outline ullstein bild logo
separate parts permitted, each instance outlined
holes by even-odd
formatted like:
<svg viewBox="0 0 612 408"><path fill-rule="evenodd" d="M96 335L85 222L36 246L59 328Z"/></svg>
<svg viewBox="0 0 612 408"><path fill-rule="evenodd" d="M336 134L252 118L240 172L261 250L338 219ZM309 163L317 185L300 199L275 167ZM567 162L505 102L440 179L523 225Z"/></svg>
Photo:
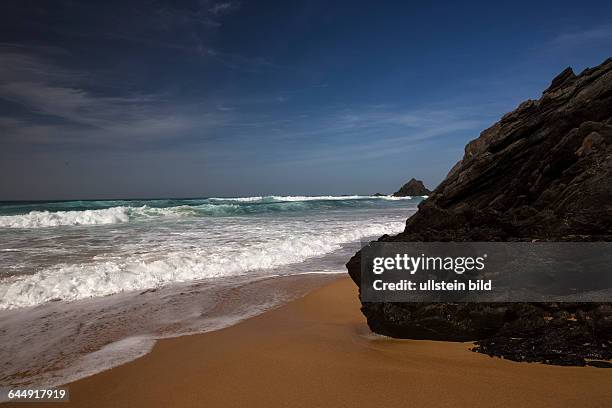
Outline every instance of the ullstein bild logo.
<svg viewBox="0 0 612 408"><path fill-rule="evenodd" d="M612 243L606 242L557 243L553 242L471 243L436 242L432 243L373 242L363 247L361 255L361 299L366 302L600 302L612 301Z"/></svg>

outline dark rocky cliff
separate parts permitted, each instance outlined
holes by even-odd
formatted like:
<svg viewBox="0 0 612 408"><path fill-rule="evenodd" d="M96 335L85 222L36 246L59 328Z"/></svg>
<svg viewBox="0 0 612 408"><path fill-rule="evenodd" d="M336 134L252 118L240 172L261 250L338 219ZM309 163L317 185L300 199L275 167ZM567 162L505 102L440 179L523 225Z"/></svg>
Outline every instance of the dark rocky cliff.
<svg viewBox="0 0 612 408"><path fill-rule="evenodd" d="M392 195L396 197L417 196L426 196L432 192L426 188L421 180L417 180L414 178L412 178L397 191Z"/></svg>
<svg viewBox="0 0 612 408"><path fill-rule="evenodd" d="M407 221L405 231L394 237L382 236L381 241L500 241L551 240L577 241L612 240L612 58L597 67L588 69L576 76L569 67L555 78L539 100L525 101L466 146L464 156L450 171L446 178L420 206L418 212ZM363 303L362 310L372 331L394 337L451 340L478 340L476 351L523 361L541 361L556 364L586 365L587 358L612 359L612 306L604 304L468 304ZM346 263L350 276L359 286L360 278L360 253Z"/></svg>

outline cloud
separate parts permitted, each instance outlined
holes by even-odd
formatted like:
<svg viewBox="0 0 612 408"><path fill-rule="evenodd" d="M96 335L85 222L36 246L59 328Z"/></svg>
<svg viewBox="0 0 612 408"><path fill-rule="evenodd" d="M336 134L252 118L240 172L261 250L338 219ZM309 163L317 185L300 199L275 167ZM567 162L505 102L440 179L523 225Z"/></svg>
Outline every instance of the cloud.
<svg viewBox="0 0 612 408"><path fill-rule="evenodd" d="M339 121L336 125L327 128L323 127L314 132L322 135L329 131L328 137L318 146L297 151L290 159L293 164L301 163L310 165L360 161L376 159L384 160L388 158L400 156L407 157L424 146L429 142L440 138L455 137L457 141L457 147L460 152L465 143L466 133L468 138L476 137L479 131L486 122L481 119L457 116L447 112L453 119L437 123L433 118L438 116L440 112L429 113L420 109L418 113L428 116L423 120L405 122L406 115L412 117L413 113L392 112L387 115L376 115L368 118L367 113L358 121L351 120L347 122ZM453 146L446 141L445 146ZM313 132L308 132L312 138Z"/></svg>
<svg viewBox="0 0 612 408"><path fill-rule="evenodd" d="M235 109L234 107L230 106L226 106L222 104L217 104L216 107L217 110L224 112L234 111Z"/></svg>
<svg viewBox="0 0 612 408"><path fill-rule="evenodd" d="M95 127L104 127L113 122L131 122L146 111L149 103L153 101L152 97L141 96L113 97L96 96L83 89L55 84L50 84L39 81L22 80L13 82L0 84L0 97L6 100L20 105L32 113L55 117L73 123Z"/></svg>
<svg viewBox="0 0 612 408"><path fill-rule="evenodd" d="M212 5L208 10L211 13L216 16L228 13L238 9L240 7L240 3L236 2L220 2Z"/></svg>
<svg viewBox="0 0 612 408"><path fill-rule="evenodd" d="M157 95L130 93L111 95L102 95L91 90L91 83L104 83L103 79L90 77L84 73L59 66L43 56L25 52L23 47L13 47L1 46L0 51L0 101L13 107L11 111L20 112L12 116L0 117L0 132L3 136L2 141L22 145L42 143L51 144L102 145L112 149L118 141L125 147L136 144L175 140L192 136L195 132L204 139L210 130L227 122L228 111L221 112L214 108L208 109L200 103L195 110L187 104L170 103L164 96Z"/></svg>
<svg viewBox="0 0 612 408"><path fill-rule="evenodd" d="M412 109L394 105L302 106L297 99L294 107L280 114L277 105L290 99L283 93L273 93L267 97L228 99L221 94L210 100L203 99L185 100L182 95L117 91L111 82L97 74L76 70L57 63L56 54L14 45L0 46L0 103L9 104L14 115L0 114L0 143L24 150L51 146L92 151L92 147L118 151L141 149L163 151L180 149L218 158L240 162L260 157L271 162L284 162L288 158L310 162L332 161L336 158L383 157L403 152L429 140L466 131L476 131L484 125L479 111L454 106ZM278 152L292 152L289 156Z"/></svg>
<svg viewBox="0 0 612 408"><path fill-rule="evenodd" d="M352 162L368 159L381 159L402 156L423 148L431 142L436 143L436 139L445 138L444 146L454 146L460 153L467 139L476 137L478 133L491 119L483 117L481 107L468 108L459 106L448 106L444 109L437 107L407 108L399 106L383 105L377 106L329 107L283 115L281 120L276 116L261 116L231 124L235 133L232 138L232 152L225 160L233 160L240 165L259 159L260 166L283 166L289 163L306 165L329 164L340 162Z"/></svg>
<svg viewBox="0 0 612 408"><path fill-rule="evenodd" d="M565 32L558 35L551 40L550 45L556 47L562 48L563 47L576 47L587 44L590 45L597 42L608 42L612 41L612 25L605 25L582 30Z"/></svg>
<svg viewBox="0 0 612 408"><path fill-rule="evenodd" d="M218 49L214 43L215 36L210 33L220 28L226 19L231 18L231 14L240 9L240 3L235 1L214 2L203 0L191 4L148 2L126 3L115 8L108 7L105 3L75 2L70 4L71 13L80 17L65 24L48 24L55 18L64 18L62 8L50 8L40 17L25 6L23 12L32 18L29 24L44 27L44 32L68 38L78 38L98 42L130 43L160 50L167 50L196 55L231 69L257 73L263 69L276 67L269 59L262 56L243 55Z"/></svg>
<svg viewBox="0 0 612 408"><path fill-rule="evenodd" d="M478 109L459 107L449 107L445 109L435 108L424 108L410 109L384 105L382 106L357 106L349 108L332 108L327 111L314 112L282 122L286 127L276 127L277 131L283 138L298 139L311 139L331 140L328 138L350 138L353 143L358 136L364 137L364 144L374 139L401 143L414 135L420 140L424 140L441 136L457 131L469 129L476 129L486 123Z"/></svg>

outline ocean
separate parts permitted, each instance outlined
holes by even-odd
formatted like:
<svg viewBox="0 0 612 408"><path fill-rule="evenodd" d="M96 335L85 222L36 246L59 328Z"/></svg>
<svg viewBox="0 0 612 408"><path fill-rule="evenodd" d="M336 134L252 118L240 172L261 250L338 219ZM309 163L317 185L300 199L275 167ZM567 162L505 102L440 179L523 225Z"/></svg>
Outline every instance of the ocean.
<svg viewBox="0 0 612 408"><path fill-rule="evenodd" d="M291 300L345 271L344 264L365 240L402 231L407 218L414 213L422 197L326 196L268 196L260 197L139 200L28 202L0 202L0 343L1 385L59 385L128 361L148 352L156 339L203 332L225 327Z"/></svg>

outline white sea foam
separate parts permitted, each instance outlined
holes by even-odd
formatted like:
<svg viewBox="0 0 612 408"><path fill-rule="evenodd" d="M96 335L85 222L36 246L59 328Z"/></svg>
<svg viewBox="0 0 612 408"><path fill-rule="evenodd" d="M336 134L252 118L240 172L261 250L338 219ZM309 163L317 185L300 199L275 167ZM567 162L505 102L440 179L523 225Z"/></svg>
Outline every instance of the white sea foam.
<svg viewBox="0 0 612 408"><path fill-rule="evenodd" d="M63 368L52 374L57 378L61 378L60 382L49 382L46 386L57 386L78 380L126 363L132 361L149 353L155 344L155 339L150 336L135 336L125 338L109 344L91 353L84 355L71 366Z"/></svg>
<svg viewBox="0 0 612 408"><path fill-rule="evenodd" d="M358 200L370 198L377 198L375 197L364 196L354 195L349 196L271 196L270 198L275 200L282 201L309 201L320 200L331 201L354 200Z"/></svg>
<svg viewBox="0 0 612 408"><path fill-rule="evenodd" d="M230 197L226 198L222 197L213 197L209 198L209 200L214 201L227 201L248 202L254 202L263 200L265 198L262 196L255 196L251 197Z"/></svg>
<svg viewBox="0 0 612 408"><path fill-rule="evenodd" d="M125 223L135 218L146 218L168 216L181 216L187 214L192 214L196 211L189 206L180 206L164 208L153 208L145 205L140 207L132 207L120 206L103 209L87 210L61 211L32 211L26 214L16 215L0 216L0 228L38 228L64 226L89 225L100 225Z"/></svg>
<svg viewBox="0 0 612 408"><path fill-rule="evenodd" d="M35 385L39 387L57 387L131 361L149 352L157 339L219 330L261 313L302 295L327 280L323 277L300 279L297 286L279 275L273 279L269 277L243 277L212 284L200 283L187 283L164 287L154 292L125 294L112 297L88 299L73 303L59 302L48 303L40 307L0 312L0 322L4 330L0 330L0 361L4 361L2 384L16 388Z"/></svg>
<svg viewBox="0 0 612 408"><path fill-rule="evenodd" d="M162 217L209 216L228 216L267 212L290 211L298 211L322 205L315 201L333 201L339 206L347 205L364 200L387 200L392 201L413 199L410 197L374 196L365 196L354 195L350 196L266 196L227 198L214 197L192 205L184 205L158 208L146 205L137 207L124 206L116 206L111 208L63 211L31 211L25 214L0 216L0 228L20 228L27 229L65 226L118 224L132 221Z"/></svg>
<svg viewBox="0 0 612 408"><path fill-rule="evenodd" d="M23 215L0 217L0 322L5 331L0 330L0 361L8 361L3 368L4 382L11 386L57 386L126 362L147 352L156 339L220 329L304 294L334 273L345 273L344 263L359 247L360 239L400 232L404 227L406 218L416 210L417 201L394 201L408 198L355 196L283 197L283 196L228 199L140 200L28 204L22 206ZM43 215L34 216L30 210L39 210ZM3 211L17 211L13 206Z"/></svg>
<svg viewBox="0 0 612 408"><path fill-rule="evenodd" d="M310 258L324 255L340 249L342 243L355 242L361 238L401 232L405 223L396 221L374 224L367 222L352 222L315 230L306 223L295 234L284 232L278 238L252 242L246 241L214 247L176 249L142 254L132 254L73 265L59 264L31 275L16 275L0 280L0 310L31 306L57 299L69 301L85 298L103 296L121 292L154 288L175 282L185 282L217 277L241 275L250 271L271 269L285 265L300 263Z"/></svg>
<svg viewBox="0 0 612 408"><path fill-rule="evenodd" d="M27 214L19 215L0 216L0 227L7 228L33 228L57 226L72 225L96 225L122 223L129 221L128 207L115 207L106 209L77 211L60 211L56 212L44 211L32 211Z"/></svg>
<svg viewBox="0 0 612 408"><path fill-rule="evenodd" d="M213 197L208 200L217 201L228 201L247 202L270 201L279 201L283 202L292 201L332 201L355 200L373 199L392 200L409 200L413 198L409 196L405 197L383 196L370 196L358 195L336 196L281 196L273 195L271 196L238 197L234 198Z"/></svg>

